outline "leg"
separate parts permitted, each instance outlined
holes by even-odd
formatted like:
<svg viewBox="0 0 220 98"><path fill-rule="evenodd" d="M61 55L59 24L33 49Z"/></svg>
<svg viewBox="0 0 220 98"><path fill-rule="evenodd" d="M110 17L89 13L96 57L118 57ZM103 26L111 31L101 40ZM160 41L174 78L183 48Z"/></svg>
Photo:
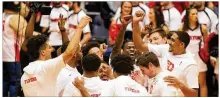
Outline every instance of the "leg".
<svg viewBox="0 0 220 98"><path fill-rule="evenodd" d="M9 85L10 89L9 87L10 96L15 97L17 97L19 94L20 88L21 90L20 85L21 71L21 67L20 62L13 62L9 65L11 65L10 68L11 66L10 71L11 75L10 82L10 87Z"/></svg>
<svg viewBox="0 0 220 98"><path fill-rule="evenodd" d="M3 97L8 97L9 86L10 82L10 75L9 70L10 66L9 68L9 63L7 62L3 62Z"/></svg>
<svg viewBox="0 0 220 98"><path fill-rule="evenodd" d="M207 97L208 93L207 95L207 90L206 77L206 72L200 72L199 75L199 82L200 92L200 96L203 97Z"/></svg>

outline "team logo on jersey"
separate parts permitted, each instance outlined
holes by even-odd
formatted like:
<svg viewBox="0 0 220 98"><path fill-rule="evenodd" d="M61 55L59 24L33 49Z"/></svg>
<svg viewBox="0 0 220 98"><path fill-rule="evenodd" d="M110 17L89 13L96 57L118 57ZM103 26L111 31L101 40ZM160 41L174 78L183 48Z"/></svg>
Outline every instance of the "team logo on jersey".
<svg viewBox="0 0 220 98"><path fill-rule="evenodd" d="M168 71L172 71L174 68L174 64L168 60L167 62L168 64L167 65L167 69Z"/></svg>

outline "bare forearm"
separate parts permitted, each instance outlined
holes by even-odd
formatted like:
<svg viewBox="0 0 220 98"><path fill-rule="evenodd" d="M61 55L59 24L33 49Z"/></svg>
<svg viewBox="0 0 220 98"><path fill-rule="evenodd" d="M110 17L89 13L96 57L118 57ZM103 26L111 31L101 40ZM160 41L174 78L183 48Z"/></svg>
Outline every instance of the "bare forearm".
<svg viewBox="0 0 220 98"><path fill-rule="evenodd" d="M63 44L67 42L68 40L69 42L69 39L65 31L61 31L62 38L62 42Z"/></svg>
<svg viewBox="0 0 220 98"><path fill-rule="evenodd" d="M87 32L85 36L84 34L84 36L80 43L82 45L86 44L91 38L91 33L89 31L88 34Z"/></svg>
<svg viewBox="0 0 220 98"><path fill-rule="evenodd" d="M65 52L64 51L64 56L63 59L64 57L64 62L68 62L76 52L79 45L80 40L82 32L82 28L77 28L75 34L72 38Z"/></svg>
<svg viewBox="0 0 220 98"><path fill-rule="evenodd" d="M133 32L132 37L133 35L133 41L135 46L137 50L141 52L145 52L147 49L148 48L144 48L144 42L143 44L142 39L140 33L140 27L138 22L133 22Z"/></svg>
<svg viewBox="0 0 220 98"><path fill-rule="evenodd" d="M82 94L82 97L90 97L90 96L86 88L81 88L79 89L81 94Z"/></svg>
<svg viewBox="0 0 220 98"><path fill-rule="evenodd" d="M179 88L180 88L185 97L198 97L198 90L196 89L190 88L187 86L183 84L181 84Z"/></svg>
<svg viewBox="0 0 220 98"><path fill-rule="evenodd" d="M120 53L122 45L124 41L124 37L126 28L128 26L122 26L122 27L119 32L117 36L115 44L112 51L111 58L118 54L119 53Z"/></svg>
<svg viewBox="0 0 220 98"><path fill-rule="evenodd" d="M32 13L31 17L26 28L25 35L25 39L23 43L22 44L22 49L25 51L27 51L27 46L26 48L28 38L32 36L33 36L34 27L35 23L36 14L34 13Z"/></svg>
<svg viewBox="0 0 220 98"><path fill-rule="evenodd" d="M33 35L34 27L35 23L36 15L35 13L32 13L31 17L28 23L25 34L25 38L31 37Z"/></svg>

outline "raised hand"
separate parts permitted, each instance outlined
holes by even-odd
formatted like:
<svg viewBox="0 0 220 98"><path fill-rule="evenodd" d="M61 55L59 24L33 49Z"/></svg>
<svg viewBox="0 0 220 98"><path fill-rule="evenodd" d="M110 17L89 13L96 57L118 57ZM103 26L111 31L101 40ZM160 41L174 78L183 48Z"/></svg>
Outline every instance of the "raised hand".
<svg viewBox="0 0 220 98"><path fill-rule="evenodd" d="M91 17L87 16L84 16L80 21L78 27L80 28L84 28L89 22L93 22L92 21Z"/></svg>
<svg viewBox="0 0 220 98"><path fill-rule="evenodd" d="M84 85L84 78L80 78L79 77L75 78L75 79L73 83L74 86L79 89L84 89L85 88Z"/></svg>
<svg viewBox="0 0 220 98"><path fill-rule="evenodd" d="M63 15L60 14L59 20L58 24L60 31L65 30L65 27L64 27L66 20L63 16Z"/></svg>
<svg viewBox="0 0 220 98"><path fill-rule="evenodd" d="M122 21L123 26L124 25L128 25L132 20L132 16L130 15L125 15L127 16L123 16Z"/></svg>
<svg viewBox="0 0 220 98"><path fill-rule="evenodd" d="M107 51L108 45L107 46L104 42L103 44L100 44L100 50L104 53Z"/></svg>
<svg viewBox="0 0 220 98"><path fill-rule="evenodd" d="M133 22L138 22L143 21L145 14L144 12L139 10L140 11L137 11L133 17Z"/></svg>

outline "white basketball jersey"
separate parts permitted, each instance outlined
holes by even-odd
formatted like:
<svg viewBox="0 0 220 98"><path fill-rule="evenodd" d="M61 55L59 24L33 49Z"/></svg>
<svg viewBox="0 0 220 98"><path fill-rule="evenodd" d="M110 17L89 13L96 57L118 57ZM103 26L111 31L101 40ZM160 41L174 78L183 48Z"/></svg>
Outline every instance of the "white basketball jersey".
<svg viewBox="0 0 220 98"><path fill-rule="evenodd" d="M58 23L60 15L63 15L64 18L67 18L68 16L68 7L64 5L62 7L58 8L52 8L50 16L50 26L49 30L52 30L53 32L52 31L49 37L49 41L50 45L55 46L56 46L62 45L62 38L59 28ZM65 24L65 28L67 28L66 26Z"/></svg>
<svg viewBox="0 0 220 98"><path fill-rule="evenodd" d="M3 46L2 44L3 48L2 46L3 52L2 50L3 55L2 60L3 58L3 61L7 62L11 62L20 61L20 51L22 40L21 38L17 38L17 32L12 29L9 24L9 22L11 18L14 15L3 14L3 29L2 40L3 38L2 42Z"/></svg>
<svg viewBox="0 0 220 98"><path fill-rule="evenodd" d="M200 26L196 26L198 27L192 30L192 29L187 30L188 35L189 33L190 38L190 42L188 46L187 47L187 51L188 49L191 53L195 54L198 53L200 46L201 45L203 44L203 40L201 39L203 39L202 35L201 26L199 25Z"/></svg>

